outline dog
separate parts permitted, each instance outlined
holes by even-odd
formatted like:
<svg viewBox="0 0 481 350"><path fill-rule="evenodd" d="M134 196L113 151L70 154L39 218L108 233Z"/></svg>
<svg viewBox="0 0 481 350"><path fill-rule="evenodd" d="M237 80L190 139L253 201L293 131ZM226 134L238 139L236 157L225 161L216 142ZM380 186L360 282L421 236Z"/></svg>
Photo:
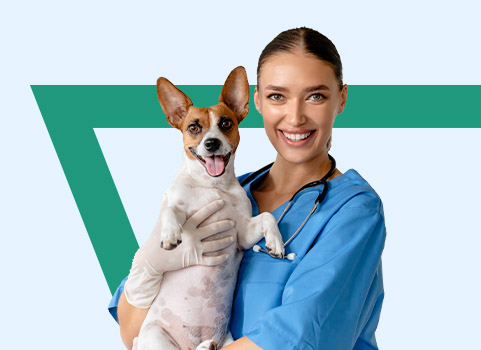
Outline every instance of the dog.
<svg viewBox="0 0 481 350"><path fill-rule="evenodd" d="M161 246L165 249L174 249L182 240L181 227L184 222L179 222L179 218L187 218L207 204L217 199L224 199L225 205L204 222L207 223L228 219L235 221L235 228L216 234L213 239L233 236L236 243L227 248L229 259L220 266L192 266L164 274L160 289L142 325L139 335L135 341L134 349L141 350L216 349L233 341L228 329L232 303L239 265L242 257L242 250L249 249L264 236L267 248L273 256L284 257L283 241L275 219L269 212L253 217L251 203L235 176L234 165L235 152L239 143L239 124L248 113L249 87L245 70L240 65L230 73L222 89L218 104L210 107L194 107L190 98L177 88L168 80L162 77L157 80L157 92L160 103L170 125L180 130L183 134L184 150L183 154L184 162L174 181L164 194L161 206Z"/></svg>

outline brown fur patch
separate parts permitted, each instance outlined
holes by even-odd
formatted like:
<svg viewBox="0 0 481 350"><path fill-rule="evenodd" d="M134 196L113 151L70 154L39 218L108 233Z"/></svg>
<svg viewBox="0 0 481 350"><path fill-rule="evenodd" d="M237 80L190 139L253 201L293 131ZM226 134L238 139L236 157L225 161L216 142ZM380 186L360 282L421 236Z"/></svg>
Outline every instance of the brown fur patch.
<svg viewBox="0 0 481 350"><path fill-rule="evenodd" d="M193 107L189 108L188 114L183 120L181 126L181 130L183 134L184 149L188 158L192 160L196 160L196 158L189 150L189 148L197 148L206 132L211 128L211 115L214 115L217 124L220 120L221 116L227 117L232 120L233 124L232 128L226 132L221 130L226 137L233 146L233 152L234 154L240 140L239 130L238 132L239 123L235 113L222 102L220 104L209 107ZM193 123L199 124L202 129L199 133L193 134L189 132L188 127Z"/></svg>
<svg viewBox="0 0 481 350"><path fill-rule="evenodd" d="M183 134L184 149L188 158L192 160L196 160L196 158L189 150L189 148L197 148L202 139L204 134L209 130L210 126L210 120L208 111L208 107L191 107L188 112L186 116L183 120L180 128ZM193 123L200 125L201 129L199 133L193 134L188 131L188 127Z"/></svg>

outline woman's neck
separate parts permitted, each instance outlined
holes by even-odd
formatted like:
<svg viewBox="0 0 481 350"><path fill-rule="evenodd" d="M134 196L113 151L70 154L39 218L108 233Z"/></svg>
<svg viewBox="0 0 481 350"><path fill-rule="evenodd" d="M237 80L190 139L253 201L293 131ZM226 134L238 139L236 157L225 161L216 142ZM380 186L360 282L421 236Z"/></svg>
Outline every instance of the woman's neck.
<svg viewBox="0 0 481 350"><path fill-rule="evenodd" d="M331 163L326 152L325 153L306 162L300 163L294 163L287 161L279 155L277 157L266 178L256 189L257 191L274 192L281 196L294 193L304 185L310 182L315 181L320 179L328 173L331 167ZM339 170L336 169L334 173L329 179L331 179L341 174Z"/></svg>

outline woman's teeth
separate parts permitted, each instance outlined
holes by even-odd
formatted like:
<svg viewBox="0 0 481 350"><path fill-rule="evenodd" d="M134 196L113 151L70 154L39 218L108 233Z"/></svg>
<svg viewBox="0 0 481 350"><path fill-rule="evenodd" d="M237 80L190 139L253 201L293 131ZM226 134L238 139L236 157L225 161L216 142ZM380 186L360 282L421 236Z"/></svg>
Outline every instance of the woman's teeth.
<svg viewBox="0 0 481 350"><path fill-rule="evenodd" d="M304 134L289 134L283 131L282 132L285 137L293 141L297 141L305 139L310 136L310 134L313 132L309 132Z"/></svg>

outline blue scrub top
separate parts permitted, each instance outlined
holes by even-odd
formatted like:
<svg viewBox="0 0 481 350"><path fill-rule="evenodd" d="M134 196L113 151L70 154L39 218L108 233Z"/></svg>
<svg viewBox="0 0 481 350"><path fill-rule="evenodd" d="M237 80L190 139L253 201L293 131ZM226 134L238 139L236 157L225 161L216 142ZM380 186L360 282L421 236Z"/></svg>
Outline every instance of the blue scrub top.
<svg viewBox="0 0 481 350"><path fill-rule="evenodd" d="M384 245L386 233L382 203L379 197L369 184L355 170L351 169L343 174L329 181L327 195L299 233L286 248L286 254L294 252L297 256L293 261L275 259L263 253L256 253L251 249L245 252L240 268L234 299L230 329L235 340L245 335L264 350L277 349L352 349L356 350L377 349L375 334L379 319L384 294L382 278L381 255ZM323 186L319 185L301 191L296 195L290 208L280 222L279 227L284 241L288 240L306 218ZM244 186L253 208L253 216L258 215L258 207L251 193L251 185L266 175L266 170ZM116 308L126 279L124 279L114 295L108 309L117 321ZM272 214L278 219L288 202L276 209ZM240 182L250 174L239 177ZM264 247L264 239L258 244Z"/></svg>

